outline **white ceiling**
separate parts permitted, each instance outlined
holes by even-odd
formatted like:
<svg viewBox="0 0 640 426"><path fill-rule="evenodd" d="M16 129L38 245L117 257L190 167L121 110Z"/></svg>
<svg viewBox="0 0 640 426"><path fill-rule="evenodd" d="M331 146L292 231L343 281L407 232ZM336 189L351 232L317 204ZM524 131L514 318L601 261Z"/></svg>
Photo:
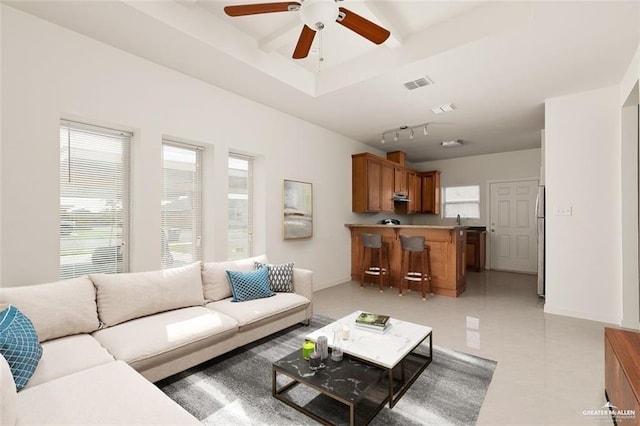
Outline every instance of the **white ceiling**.
<svg viewBox="0 0 640 426"><path fill-rule="evenodd" d="M640 41L640 0L620 1L545 1L517 2L401 0L344 0L340 5L389 29L393 35L379 47L340 25L327 26L322 35L323 63L319 62L319 36L315 39L311 54L304 60L290 59L302 27L297 11L231 18L223 14L224 5L263 2L242 0L51 1L3 1L5 3L134 54L322 126L385 151L405 150L409 161L414 162L540 147L540 131L544 126L544 99L619 83ZM395 143L391 134L384 145L380 143L381 132L405 125L410 126L430 122L427 137L418 131L412 140L405 131ZM402 83L428 76L435 84L408 92ZM435 115L430 108L451 102L457 107L453 112ZM440 147L441 140L462 139L464 146L448 149Z"/></svg>

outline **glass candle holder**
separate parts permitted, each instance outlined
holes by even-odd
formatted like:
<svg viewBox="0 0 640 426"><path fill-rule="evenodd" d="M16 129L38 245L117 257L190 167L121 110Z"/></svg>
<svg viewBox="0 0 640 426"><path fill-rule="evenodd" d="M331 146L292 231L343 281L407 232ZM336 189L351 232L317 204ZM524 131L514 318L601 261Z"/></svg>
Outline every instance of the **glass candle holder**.
<svg viewBox="0 0 640 426"><path fill-rule="evenodd" d="M321 368L322 362L321 355L319 352L315 351L309 355L309 365L312 370L316 370L320 368Z"/></svg>
<svg viewBox="0 0 640 426"><path fill-rule="evenodd" d="M314 342L308 341L304 341L302 347L302 355L305 360L309 360L310 356L314 351L315 350L315 346Z"/></svg>

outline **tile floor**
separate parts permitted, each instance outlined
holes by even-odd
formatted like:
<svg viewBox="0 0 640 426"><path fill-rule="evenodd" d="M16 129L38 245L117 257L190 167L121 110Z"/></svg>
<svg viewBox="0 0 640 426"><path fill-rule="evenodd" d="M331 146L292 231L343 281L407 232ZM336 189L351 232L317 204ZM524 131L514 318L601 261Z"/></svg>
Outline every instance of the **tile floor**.
<svg viewBox="0 0 640 426"><path fill-rule="evenodd" d="M361 290L358 282L349 282L316 292L314 296L314 313L338 318L358 309L388 314L433 327L434 344L495 360L498 364L478 419L478 425L523 425L534 424L557 425L608 425L613 423L607 418L585 416L582 411L599 409L605 403L604 386L603 323L544 314L542 300L536 296L536 276L492 271L485 271L480 273L468 272L467 289L458 299L435 295L423 302L418 292L410 292L399 298L396 288L380 293L376 286L366 286Z"/></svg>

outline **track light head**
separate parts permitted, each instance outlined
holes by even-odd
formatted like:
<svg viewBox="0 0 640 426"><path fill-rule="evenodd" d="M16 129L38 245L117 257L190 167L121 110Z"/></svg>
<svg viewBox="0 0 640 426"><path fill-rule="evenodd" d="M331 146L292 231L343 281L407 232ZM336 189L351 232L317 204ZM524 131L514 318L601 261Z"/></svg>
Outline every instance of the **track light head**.
<svg viewBox="0 0 640 426"><path fill-rule="evenodd" d="M407 131L409 135L409 139L413 140L416 136L416 130L418 131L422 128L424 136L428 135L428 127L429 123L424 123L418 124L412 126L404 125L396 128L390 129L383 131L380 141L383 145L386 142L385 137L388 134L393 134L393 141L398 141L405 131ZM338 0L336 1L342 1Z"/></svg>

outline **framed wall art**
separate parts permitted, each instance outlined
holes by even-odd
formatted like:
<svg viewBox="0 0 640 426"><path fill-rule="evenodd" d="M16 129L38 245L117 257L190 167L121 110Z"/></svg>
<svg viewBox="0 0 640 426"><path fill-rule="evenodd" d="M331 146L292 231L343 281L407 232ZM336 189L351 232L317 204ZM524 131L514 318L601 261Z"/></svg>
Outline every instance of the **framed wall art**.
<svg viewBox="0 0 640 426"><path fill-rule="evenodd" d="M283 240L311 238L313 234L313 203L312 184L310 183L290 180L285 179L283 191Z"/></svg>

